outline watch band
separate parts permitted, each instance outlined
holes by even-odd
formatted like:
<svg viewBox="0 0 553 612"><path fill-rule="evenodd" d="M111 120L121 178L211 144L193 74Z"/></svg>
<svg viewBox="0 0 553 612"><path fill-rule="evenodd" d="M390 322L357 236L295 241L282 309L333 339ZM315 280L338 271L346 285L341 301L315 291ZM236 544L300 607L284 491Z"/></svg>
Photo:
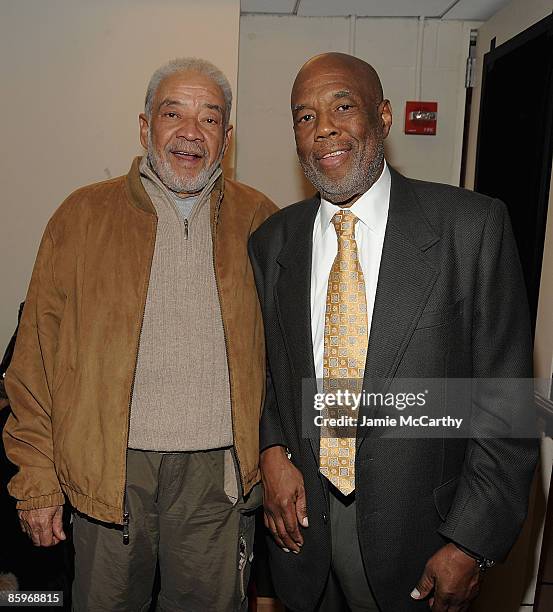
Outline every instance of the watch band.
<svg viewBox="0 0 553 612"><path fill-rule="evenodd" d="M495 565L495 561L486 558L474 552L455 542L453 542L460 550L475 560L478 568L482 573Z"/></svg>
<svg viewBox="0 0 553 612"><path fill-rule="evenodd" d="M492 567L495 565L495 562L489 559L483 558L478 558L477 560L476 558L477 565L480 571L483 572Z"/></svg>

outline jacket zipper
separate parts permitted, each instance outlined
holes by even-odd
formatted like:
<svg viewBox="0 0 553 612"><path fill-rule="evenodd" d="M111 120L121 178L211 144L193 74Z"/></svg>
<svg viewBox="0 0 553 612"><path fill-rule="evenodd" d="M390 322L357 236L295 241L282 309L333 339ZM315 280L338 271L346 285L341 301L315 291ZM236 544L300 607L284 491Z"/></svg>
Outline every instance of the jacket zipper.
<svg viewBox="0 0 553 612"><path fill-rule="evenodd" d="M157 224L154 224L154 243L152 249L148 270L148 281L146 284L146 290L143 302L143 306L141 316L138 336L138 340L136 345L135 362L131 384L128 408L127 435L126 445L125 468L124 492L123 499L123 544L128 545L130 541L130 514L127 505L127 481L128 459L128 444L130 432L130 424L132 401L135 383L141 336L143 327L147 297L155 247L156 238Z"/></svg>
<svg viewBox="0 0 553 612"><path fill-rule="evenodd" d="M124 510L123 519L123 544L128 545L130 541L129 532L129 512L127 511L126 500L126 489L125 492Z"/></svg>
<svg viewBox="0 0 553 612"><path fill-rule="evenodd" d="M222 189L218 199L216 213L213 222L212 236L213 246L212 252L214 273L221 315L221 319L223 328L223 333L228 370L229 370L229 383L231 410L231 422L233 437L233 443L236 439L234 416L234 412L233 389L229 357L227 333L226 326L223 314L221 295L217 271L215 254L216 248L216 230L218 221L220 205L223 198L223 193ZM242 494L245 487L242 474L242 470L238 454L235 450L234 454L238 467L240 481L242 485Z"/></svg>
<svg viewBox="0 0 553 612"><path fill-rule="evenodd" d="M189 225L188 218L185 218L184 221L184 236L185 240L188 240L189 234Z"/></svg>

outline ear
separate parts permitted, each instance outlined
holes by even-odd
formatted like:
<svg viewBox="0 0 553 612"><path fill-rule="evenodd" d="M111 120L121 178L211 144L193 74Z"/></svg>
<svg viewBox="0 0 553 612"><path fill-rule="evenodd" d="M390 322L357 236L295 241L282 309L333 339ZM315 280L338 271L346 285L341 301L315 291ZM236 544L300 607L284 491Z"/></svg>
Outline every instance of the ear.
<svg viewBox="0 0 553 612"><path fill-rule="evenodd" d="M379 106L379 114L381 118L382 122L382 134L384 140L388 135L392 125L392 110L390 100L384 99Z"/></svg>
<svg viewBox="0 0 553 612"><path fill-rule="evenodd" d="M140 135L140 141L143 147L146 149L148 148L148 137L149 123L146 114L142 113L139 115Z"/></svg>
<svg viewBox="0 0 553 612"><path fill-rule="evenodd" d="M225 130L224 140L221 159L225 155L229 145L230 144L231 136L233 130L233 126L229 125Z"/></svg>

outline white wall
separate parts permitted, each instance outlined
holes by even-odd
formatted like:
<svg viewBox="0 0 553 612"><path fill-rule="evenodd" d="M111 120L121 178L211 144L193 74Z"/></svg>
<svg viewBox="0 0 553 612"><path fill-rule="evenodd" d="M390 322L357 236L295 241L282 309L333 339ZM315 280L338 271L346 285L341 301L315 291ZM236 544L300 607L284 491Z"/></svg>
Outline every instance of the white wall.
<svg viewBox="0 0 553 612"><path fill-rule="evenodd" d="M509 597L518 596L520 602L526 606L533 604L542 537L543 517L553 458L553 441L545 438L542 442L541 464L538 471L528 520L524 530L506 565L491 572L474 612L486 612L498 605L509 612L511 608L501 602L502 595L508 603ZM467 161L467 185L474 185L474 179L483 58L490 48L490 41L495 37L497 47L551 13L553 9L553 0L514 0L479 27L476 53L477 61L477 83L473 92L473 104L471 112ZM541 379L550 379L553 354L553 183L550 192L548 219L545 240L535 340L535 376ZM524 606L521 611L529 609Z"/></svg>
<svg viewBox="0 0 553 612"><path fill-rule="evenodd" d="M15 326L18 304L24 298L39 240L47 220L60 202L73 190L82 185L126 173L134 156L141 153L138 137L138 114L142 109L146 85L151 74L160 64L175 57L189 55L204 57L216 63L227 75L235 92L237 79L239 16L239 0L16 0L0 0L0 73L4 92L0 99L2 120L2 149L0 153L0 182L2 186L0 221L0 352L6 344Z"/></svg>
<svg viewBox="0 0 553 612"><path fill-rule="evenodd" d="M305 18L266 16L242 16L240 20L240 35L236 138L237 142L236 161L237 179L260 189L281 206L291 203L301 198L311 189L304 177L296 158L290 111L290 94L293 81L298 70L309 56L328 51L348 52L348 20L341 18Z"/></svg>
<svg viewBox="0 0 553 612"><path fill-rule="evenodd" d="M313 191L303 178L296 159L290 112L290 90L297 71L310 56L327 51L349 52L354 48L356 55L374 65L382 79L385 96L391 100L394 116L394 126L386 144L387 158L398 170L412 177L455 184L459 181L465 98L464 79L471 27L478 27L478 22L466 22L427 20L424 27L423 43L422 100L438 100L438 128L436 136L416 136L403 134L405 101L416 99L416 63L419 25L417 19L357 18L355 25L355 36L350 40L350 18L324 18L257 16L241 16L240 27L237 134L237 178L258 187L282 206L302 198Z"/></svg>

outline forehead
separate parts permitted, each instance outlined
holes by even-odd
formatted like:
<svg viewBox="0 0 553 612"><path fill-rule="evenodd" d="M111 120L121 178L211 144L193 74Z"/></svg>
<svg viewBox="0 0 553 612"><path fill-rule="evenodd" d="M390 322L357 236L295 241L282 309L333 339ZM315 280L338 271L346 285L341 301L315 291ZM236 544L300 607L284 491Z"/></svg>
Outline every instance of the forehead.
<svg viewBox="0 0 553 612"><path fill-rule="evenodd" d="M330 68L325 70L312 70L300 75L293 87L291 99L292 107L296 105L316 104L318 102L329 101L333 99L337 93L349 92L351 96L365 100L371 98L367 84L352 71L345 68Z"/></svg>
<svg viewBox="0 0 553 612"><path fill-rule="evenodd" d="M225 102L223 93L220 87L208 76L192 71L174 73L162 80L157 89L155 96L155 100L159 103L168 97L173 98L196 96L223 107Z"/></svg>

